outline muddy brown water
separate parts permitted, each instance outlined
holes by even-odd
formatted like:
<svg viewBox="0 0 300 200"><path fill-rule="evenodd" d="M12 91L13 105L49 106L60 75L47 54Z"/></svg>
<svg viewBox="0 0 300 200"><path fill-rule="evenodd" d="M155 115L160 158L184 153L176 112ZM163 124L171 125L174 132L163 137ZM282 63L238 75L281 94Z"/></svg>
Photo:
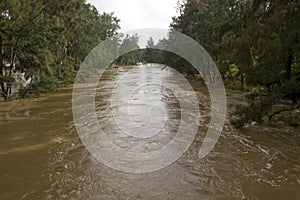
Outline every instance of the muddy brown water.
<svg viewBox="0 0 300 200"><path fill-rule="evenodd" d="M250 125L242 129L234 129L227 121L219 141L211 153L204 159L198 159L198 153L210 119L210 101L206 87L194 80L190 80L199 99L199 107L202 113L202 118L196 138L190 147L179 160L165 168L154 172L142 174L133 174L117 171L102 164L91 156L82 143L75 129L72 114L72 87L61 88L58 93L41 95L42 97L8 102L0 102L0 199L5 200L27 199L31 200L42 199L101 199L105 200L116 199L126 200L133 199L257 199L300 199L300 129L283 125ZM144 77L152 79L160 75L161 66L152 65L153 70L143 73L142 66L107 70L104 77L99 85L99 94L96 98L96 104L98 119L104 121L106 130L115 129L108 121L111 116L107 115L109 95L116 81L126 73L135 73L135 77ZM178 103L171 95L164 99L164 103L169 110L178 110ZM235 92L227 91L228 103L230 104L242 101L241 95ZM176 129L180 115L174 112L167 117L172 118L171 125ZM137 84L138 80L134 78L127 81L128 86ZM174 78L171 73L165 72L163 79L170 79ZM152 95L163 95L156 93Z"/></svg>

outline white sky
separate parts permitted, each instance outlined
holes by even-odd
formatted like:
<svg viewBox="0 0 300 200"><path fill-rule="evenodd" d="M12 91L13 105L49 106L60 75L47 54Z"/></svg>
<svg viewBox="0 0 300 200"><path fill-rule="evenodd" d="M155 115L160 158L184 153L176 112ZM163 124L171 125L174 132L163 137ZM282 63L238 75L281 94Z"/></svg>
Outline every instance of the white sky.
<svg viewBox="0 0 300 200"><path fill-rule="evenodd" d="M116 17L117 17L121 20L120 24L122 32L143 28L155 28L168 29L171 22L173 16L178 16L178 13L176 12L177 2L179 0L87 0L87 2L93 4L97 9L100 13L105 12L109 13L114 12Z"/></svg>

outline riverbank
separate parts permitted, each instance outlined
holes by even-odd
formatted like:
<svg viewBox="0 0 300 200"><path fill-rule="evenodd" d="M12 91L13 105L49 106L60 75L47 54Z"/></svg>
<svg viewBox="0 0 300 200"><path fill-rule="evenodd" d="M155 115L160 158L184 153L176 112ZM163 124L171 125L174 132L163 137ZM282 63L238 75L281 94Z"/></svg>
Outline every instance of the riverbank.
<svg viewBox="0 0 300 200"><path fill-rule="evenodd" d="M69 86L60 87L57 92L43 93L38 95L25 98L18 99L6 101L4 99L0 99L0 122L8 119L8 116L22 116L26 117L26 116L30 115L30 108L35 106L33 102L37 99L41 99L45 98L50 95L56 95L62 92L74 89L73 88L73 85L67 85ZM263 124L269 124L289 126L300 126L300 108L296 109L292 109L284 107L286 105L277 105L278 110L282 109L282 107L286 109L286 111L278 112L275 111L272 115L272 119L270 122L267 115L263 120ZM247 101L246 96L250 92L243 92L238 90L226 89L227 95L228 117L230 117L230 113L234 111L236 105L247 105ZM136 65L129 65L123 66L115 65L105 69L104 78L111 77L119 71L127 71L133 69ZM191 84L196 92L200 87L202 91L208 91L205 84L201 77L196 76L192 76L184 75ZM244 125L249 128L249 124L254 125L258 123L254 121Z"/></svg>

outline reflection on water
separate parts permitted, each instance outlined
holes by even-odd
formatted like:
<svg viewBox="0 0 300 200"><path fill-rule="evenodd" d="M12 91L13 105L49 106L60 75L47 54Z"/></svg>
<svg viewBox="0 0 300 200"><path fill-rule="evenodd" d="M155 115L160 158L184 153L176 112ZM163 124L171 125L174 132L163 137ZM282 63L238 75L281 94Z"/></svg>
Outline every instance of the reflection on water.
<svg viewBox="0 0 300 200"><path fill-rule="evenodd" d="M205 159L199 160L198 152L210 119L210 103L206 88L195 81L191 80L199 100L199 105L201 112L201 121L197 135L192 145L188 150L178 161L163 169L155 172L143 174L129 174L113 170L96 161L84 148L75 130L72 118L71 105L72 88L63 88L59 93L46 95L38 98L14 102L0 102L0 199L106 199L252 199L300 199L300 133L299 128L284 127L275 125L257 125L238 130L234 129L227 123L220 139L212 152ZM131 99L131 104L139 104L142 98L154 98L152 105L156 105L150 113L154 120L159 119L156 125L148 128L153 129L161 128L160 121L167 119L167 132L171 134L177 130L180 117L179 106L178 102L171 91L157 85L148 85L143 88L138 88ZM96 104L98 119L102 121L106 130L117 130L111 118L112 114L107 106L110 99L115 82L121 79L126 72L128 76L132 76L124 86L130 88L136 86L141 79L155 77L155 72L161 67L152 65L153 70L148 70L147 74L143 74L139 67L131 72L129 68L112 69L107 71L97 91ZM149 116L139 117L145 113L138 110L130 110L134 114L132 120L136 123L144 123L146 128L150 119ZM171 140L167 137L138 148L155 149L157 143ZM233 92L228 92L228 102L240 101L240 96ZM174 81L171 73L165 73L162 80L170 80ZM148 130L143 133L147 136L153 132ZM117 138L110 136L117 143ZM124 147L125 149L127 144L121 143ZM122 106L119 101L117 106Z"/></svg>

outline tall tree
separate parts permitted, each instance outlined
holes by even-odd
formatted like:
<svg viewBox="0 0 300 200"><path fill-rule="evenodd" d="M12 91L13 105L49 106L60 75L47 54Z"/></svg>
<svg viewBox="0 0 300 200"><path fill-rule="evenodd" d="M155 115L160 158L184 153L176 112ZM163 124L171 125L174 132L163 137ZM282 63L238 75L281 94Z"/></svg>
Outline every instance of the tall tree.
<svg viewBox="0 0 300 200"><path fill-rule="evenodd" d="M3 97L7 99L12 93L11 89L13 84L16 80L16 73L24 73L26 79L31 80L29 85L22 91L23 95L34 92L54 90L60 85L72 82L78 68L85 57L99 42L115 34L119 27L119 20L111 14L103 13L102 15L92 6L85 3L85 0L77 0L63 1L55 0L51 1L35 0L30 1L22 0L2 0L0 4L1 11L0 20L1 25L0 30L0 77L1 93Z"/></svg>
<svg viewBox="0 0 300 200"><path fill-rule="evenodd" d="M155 43L152 37L150 37L147 42L146 46L146 50L145 48L143 58L146 62L151 63L153 63L158 62L157 58L155 56L155 52L154 47L155 49Z"/></svg>
<svg viewBox="0 0 300 200"><path fill-rule="evenodd" d="M139 41L139 37L136 33L135 35L126 35L123 39L120 46L120 54L125 54L117 60L117 64L132 65L136 64L136 63L141 61L141 51L136 51L128 52L129 50L134 49L139 49L139 44L138 46Z"/></svg>
<svg viewBox="0 0 300 200"><path fill-rule="evenodd" d="M241 117L247 122L253 120L258 120L267 115L273 116L274 111L274 105L281 102L286 98L290 98L292 104L297 104L300 95L299 72L299 57L300 25L298 22L300 18L299 1L289 0L280 1L272 0L249 0L245 1L227 0L223 1L211 0L195 1L197 0L186 0L179 6L180 16L174 19L171 28L188 35L200 43L212 56L216 62L223 77L226 85L236 89L247 89L251 91L257 91L249 96L249 106L244 109L240 109ZM245 115L247 108L249 113L254 112L251 118Z"/></svg>

